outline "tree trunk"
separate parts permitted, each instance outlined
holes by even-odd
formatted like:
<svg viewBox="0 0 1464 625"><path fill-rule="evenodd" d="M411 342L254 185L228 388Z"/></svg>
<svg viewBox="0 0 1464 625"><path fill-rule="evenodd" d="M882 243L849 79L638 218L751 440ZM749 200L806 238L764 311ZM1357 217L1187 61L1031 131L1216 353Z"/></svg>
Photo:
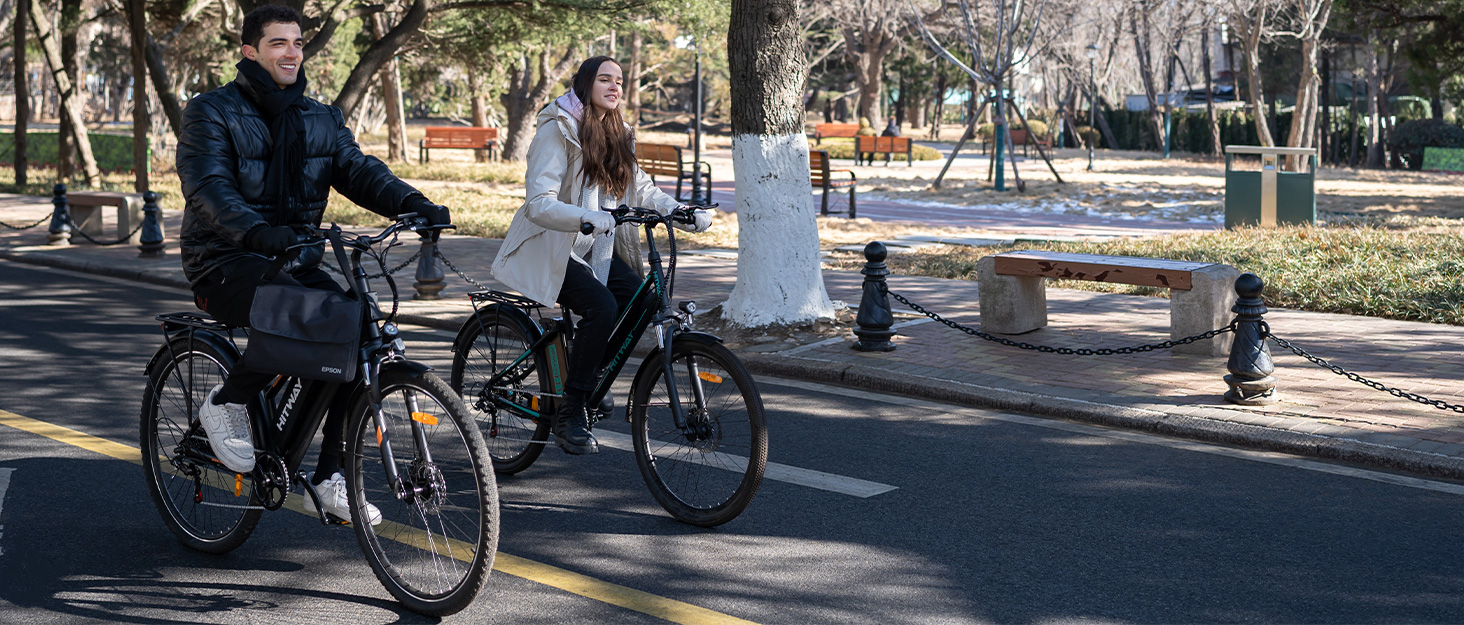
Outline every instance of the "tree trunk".
<svg viewBox="0 0 1464 625"><path fill-rule="evenodd" d="M894 49L898 40L874 29L864 30L861 37L856 40L851 30L846 29L846 45L849 50L862 50L854 54L854 70L855 84L858 89L856 110L857 116L867 118L872 127L878 129L883 127L882 94L883 64L886 58Z"/></svg>
<svg viewBox="0 0 1464 625"><path fill-rule="evenodd" d="M630 36L628 56L626 65L624 69L624 96L625 101L623 111L625 120L633 126L638 125L641 106L640 101L642 65L643 33L637 29L632 31Z"/></svg>
<svg viewBox="0 0 1464 625"><path fill-rule="evenodd" d="M1306 22L1301 29L1302 58L1301 75L1292 122L1287 144L1291 147L1317 147L1316 137L1320 78L1318 70L1322 34L1326 27L1332 7L1332 0L1300 0L1297 4L1302 17ZM1294 157L1290 161L1294 170L1299 166L1300 160Z"/></svg>
<svg viewBox="0 0 1464 625"><path fill-rule="evenodd" d="M1368 97L1368 142L1366 168L1382 168L1384 163L1379 102L1384 96L1381 87L1381 74L1377 48L1378 31L1374 28L1368 32L1367 47L1368 55L1367 64L1368 86L1369 90Z"/></svg>
<svg viewBox="0 0 1464 625"><path fill-rule="evenodd" d="M1157 96L1152 59L1150 52L1150 23L1148 10L1144 7L1138 7L1139 19L1130 20L1130 29L1133 37L1140 73L1148 107L1146 113L1158 148L1162 148L1164 137L1163 119L1158 107ZM1139 30L1142 23L1142 34Z"/></svg>
<svg viewBox="0 0 1464 625"><path fill-rule="evenodd" d="M1269 147L1275 146L1264 108L1264 97L1259 68L1259 49L1262 33L1265 27L1265 9L1258 9L1259 13L1254 24L1246 22L1245 18L1236 21L1243 23L1236 28L1241 31L1243 60L1246 67L1246 76L1248 85L1247 96L1258 137L1258 141L1262 146Z"/></svg>
<svg viewBox="0 0 1464 625"><path fill-rule="evenodd" d="M737 280L723 307L723 317L732 323L745 326L808 322L835 314L822 280L818 230L810 190L807 142L803 130L799 97L806 77L799 22L799 0L732 0L728 39L732 94L731 103L734 179L758 184L737 184L735 204L740 226Z"/></svg>
<svg viewBox="0 0 1464 625"><path fill-rule="evenodd" d="M74 78L78 77L78 34L81 6L80 0L61 0L60 5L60 16L57 27L61 45L62 66L66 74ZM61 115L59 119L57 139L58 144L57 163L59 181L70 183L75 161L73 146L75 142L75 130L72 126L70 116Z"/></svg>
<svg viewBox="0 0 1464 625"><path fill-rule="evenodd" d="M1204 71L1206 90L1206 100L1207 118L1211 140L1211 147L1209 154L1213 156L1221 155L1223 149L1218 120L1214 103L1214 89L1210 43L1210 35L1211 25L1207 23L1202 33L1202 43Z"/></svg>
<svg viewBox="0 0 1464 625"><path fill-rule="evenodd" d="M18 187L28 184L28 140L27 133L30 114L30 99L27 71L27 39L26 32L30 3L26 0L17 0L13 20L13 49L15 105L15 120L13 132L15 183Z"/></svg>
<svg viewBox="0 0 1464 625"><path fill-rule="evenodd" d="M57 37L40 5L40 0L31 0L29 9L32 26L35 30L52 71L59 95L61 114L69 117L75 129L74 134L82 161L86 186L96 186L100 180L100 173L88 138L87 131L81 113L81 103L78 91L65 70L60 47Z"/></svg>
<svg viewBox="0 0 1464 625"><path fill-rule="evenodd" d="M374 43L361 55L332 104L341 109L347 119L355 113L356 107L360 104L370 80L383 66L395 56L396 52L418 32L428 15L430 0L415 0L411 6L403 16L400 22ZM247 0L239 0L242 5ZM285 4L297 4L292 1Z"/></svg>
<svg viewBox="0 0 1464 625"><path fill-rule="evenodd" d="M535 54L534 59L527 53L521 54L519 63L510 74L508 88L500 97L500 103L504 106L507 118L507 128L502 137L502 158L509 160L524 160L535 129L536 114L551 100L551 92L570 69L575 59L576 47L571 45L563 57L553 67L549 65L550 51L547 47Z"/></svg>
<svg viewBox="0 0 1464 625"><path fill-rule="evenodd" d="M406 141L401 89L396 60L393 56L383 64L379 73L380 86L386 111L386 120L388 132L388 162L407 162ZM380 13L373 13L370 18L373 33L379 42L386 37L385 17Z"/></svg>
<svg viewBox="0 0 1464 625"><path fill-rule="evenodd" d="M1093 111L1096 115L1096 126L1110 149L1118 149L1119 146L1103 111L1113 107L1104 106L1107 104L1106 99L1100 97L1098 109Z"/></svg>
<svg viewBox="0 0 1464 625"><path fill-rule="evenodd" d="M468 76L469 90L471 94L471 124L476 127L488 127L486 98L483 92L484 88L481 72L469 71ZM488 162L489 158L487 149L474 150L476 162Z"/></svg>
<svg viewBox="0 0 1464 625"><path fill-rule="evenodd" d="M147 41L146 54L147 73L152 79L155 94L160 102L169 123L170 128L175 138L181 136L181 127L182 109L178 96L163 58L163 49L153 38L150 34L145 33Z"/></svg>
<svg viewBox="0 0 1464 625"><path fill-rule="evenodd" d="M151 118L148 111L146 82L147 70L145 59L145 53L148 37L146 27L146 10L144 0L130 0L125 4L130 32L132 71L134 76L133 151L134 186L135 192L142 193L149 191L149 173L150 167L148 145L151 128Z"/></svg>

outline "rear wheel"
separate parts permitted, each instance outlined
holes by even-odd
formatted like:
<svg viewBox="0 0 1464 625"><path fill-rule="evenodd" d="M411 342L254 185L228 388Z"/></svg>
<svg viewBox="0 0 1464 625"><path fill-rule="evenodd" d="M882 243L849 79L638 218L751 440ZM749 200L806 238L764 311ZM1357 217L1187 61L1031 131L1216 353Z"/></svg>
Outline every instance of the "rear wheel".
<svg viewBox="0 0 1464 625"><path fill-rule="evenodd" d="M494 404L493 398L523 406L536 412L549 410L550 402L543 400L538 354L530 354L522 360L516 360L527 351L538 333L531 328L525 327L521 319L499 313L496 307L489 306L478 312L464 327L456 344L451 379L453 389L460 394L481 431L490 454L495 473L512 474L528 468L542 452L550 432L550 418L530 419ZM507 368L508 372L488 394L482 393L491 378Z"/></svg>
<svg viewBox="0 0 1464 625"><path fill-rule="evenodd" d="M199 410L212 387L222 383L236 363L236 355L219 351L206 342L174 337L159 353L148 372L148 382L143 399L140 426L140 449L149 492L166 525L185 546L205 552L224 553L241 545L253 531L262 512L254 497L252 477L235 473L216 461L198 419Z"/></svg>
<svg viewBox="0 0 1464 625"><path fill-rule="evenodd" d="M359 542L375 574L392 595L412 611L442 617L468 607L484 585L495 558L499 527L498 492L478 427L468 420L461 400L439 377L425 372L418 374L402 369L384 369L379 377L384 428L380 431L365 396L357 399L351 413L349 436L348 491L352 520ZM400 483L391 483L384 468L388 449ZM379 523L374 525L363 513L368 502L380 512Z"/></svg>
<svg viewBox="0 0 1464 625"><path fill-rule="evenodd" d="M767 433L761 397L744 365L723 345L679 339L672 348L672 380L666 380L663 353L658 352L641 364L643 375L637 377L630 408L634 446L638 466L653 496L674 518L690 524L711 527L734 519L746 508L760 486L766 465ZM688 423L679 428L673 418L669 388L673 386Z"/></svg>

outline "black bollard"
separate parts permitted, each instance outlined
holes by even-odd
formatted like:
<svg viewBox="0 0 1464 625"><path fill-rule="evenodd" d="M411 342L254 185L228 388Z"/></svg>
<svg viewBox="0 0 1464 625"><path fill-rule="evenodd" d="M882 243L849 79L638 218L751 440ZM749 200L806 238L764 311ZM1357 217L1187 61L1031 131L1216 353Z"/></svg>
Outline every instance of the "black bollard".
<svg viewBox="0 0 1464 625"><path fill-rule="evenodd" d="M854 343L853 348L860 351L892 351L897 347L889 340L897 333L890 328L893 324L893 316L888 296L885 290L886 277L889 273L884 262L887 256L886 246L875 240L865 247L866 265L860 272L865 275L862 291L862 297L856 317L857 328L853 331L860 339Z"/></svg>
<svg viewBox="0 0 1464 625"><path fill-rule="evenodd" d="M144 205L143 210L144 215L138 245L140 252L138 256L142 258L160 258L165 256L163 235L161 225L160 209L157 204L159 196L156 192L148 191L143 194Z"/></svg>
<svg viewBox="0 0 1464 625"><path fill-rule="evenodd" d="M422 239L419 260L415 275L416 281L413 285L416 291L415 300L436 300L441 298L440 293L445 287L444 281L445 277L444 271L437 262L436 253L439 231L426 231L419 233Z"/></svg>
<svg viewBox="0 0 1464 625"><path fill-rule="evenodd" d="M1227 365L1230 374L1223 377L1231 389L1223 396L1228 402L1241 405L1267 405L1276 403L1274 365L1268 347L1263 318L1267 310L1261 295L1265 284L1260 277L1246 272L1236 279L1235 289L1239 298L1231 310L1237 314L1235 321L1235 336Z"/></svg>
<svg viewBox="0 0 1464 625"><path fill-rule="evenodd" d="M49 233L48 237L50 245L61 246L69 245L72 231L70 223L69 204L66 194L67 190L66 185L57 183L53 188L53 213L49 228Z"/></svg>

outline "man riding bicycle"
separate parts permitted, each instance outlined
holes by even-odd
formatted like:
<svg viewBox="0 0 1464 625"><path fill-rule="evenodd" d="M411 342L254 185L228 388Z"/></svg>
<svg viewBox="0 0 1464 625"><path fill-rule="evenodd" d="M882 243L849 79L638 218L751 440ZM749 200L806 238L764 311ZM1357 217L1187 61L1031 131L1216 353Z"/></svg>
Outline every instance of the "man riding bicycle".
<svg viewBox="0 0 1464 625"><path fill-rule="evenodd" d="M265 5L252 11L243 19L240 70L233 82L191 100L185 111L177 151L177 168L186 202L180 237L182 261L198 307L216 319L234 326L247 326L255 294L273 257L284 253L320 224L332 187L360 206L387 217L412 212L439 226L451 222L448 209L430 202L423 194L395 176L381 160L362 153L340 110L304 96L307 83L303 70L302 14L287 6ZM215 455L228 469L242 473L254 470L254 451L246 406L277 374L251 367L247 348L236 369L208 394L199 416ZM351 519L339 458L345 393L340 393L327 414L319 461L310 480L325 512L339 519ZM343 288L321 268L322 247L304 247L271 282L344 293ZM375 525L381 515L368 504L368 516Z"/></svg>

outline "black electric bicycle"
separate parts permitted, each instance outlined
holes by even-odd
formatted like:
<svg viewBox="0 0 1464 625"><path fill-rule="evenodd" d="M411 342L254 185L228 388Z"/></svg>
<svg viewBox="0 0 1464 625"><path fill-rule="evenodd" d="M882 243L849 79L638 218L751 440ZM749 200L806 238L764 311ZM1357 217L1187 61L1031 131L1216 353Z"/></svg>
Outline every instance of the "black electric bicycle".
<svg viewBox="0 0 1464 625"><path fill-rule="evenodd" d="M141 415L141 449L148 489L168 528L189 548L220 554L238 547L251 535L263 511L282 508L293 486L299 484L318 510L324 509L299 467L338 390L349 393L341 455L351 519L322 518L323 523L350 523L373 571L389 592L409 609L429 615L449 615L469 606L485 582L495 557L499 528L498 491L483 438L459 396L426 366L406 359L397 327L382 315L360 259L367 254L380 263L400 232L425 228L406 214L376 236L346 234L337 227L320 228L325 237L304 245L332 244L339 266L347 269L363 314L359 373L347 389L336 383L280 376L249 406L256 460L256 469L244 475L225 468L215 457L197 416L208 392L233 370L241 354L235 341L237 329L197 312L158 315L166 340L149 362ZM379 524L363 516L367 501L379 508ZM395 308L397 290L387 275Z"/></svg>
<svg viewBox="0 0 1464 625"><path fill-rule="evenodd" d="M682 302L675 311L670 304L677 255L672 221L694 222L693 209L678 210L664 216L654 210L622 206L612 212L618 223L644 226L650 270L617 322L608 344L595 390L587 398L592 423L610 417L614 407L609 398L612 386L648 326L655 326L656 344L637 369L626 408L626 419L631 425L630 441L642 476L657 502L678 520L707 528L729 522L745 509L760 486L766 465L767 431L761 396L743 363L714 336L692 330L694 302ZM573 326L566 311L544 328L530 311L542 313L543 305L518 295L489 290L471 294L476 313L462 326L454 343L453 389L459 391L482 429L497 473L512 474L530 467L549 441L551 424L562 393ZM656 226L664 226L670 251L669 269L664 272L653 234ZM618 435L612 432L598 432L601 442Z"/></svg>

